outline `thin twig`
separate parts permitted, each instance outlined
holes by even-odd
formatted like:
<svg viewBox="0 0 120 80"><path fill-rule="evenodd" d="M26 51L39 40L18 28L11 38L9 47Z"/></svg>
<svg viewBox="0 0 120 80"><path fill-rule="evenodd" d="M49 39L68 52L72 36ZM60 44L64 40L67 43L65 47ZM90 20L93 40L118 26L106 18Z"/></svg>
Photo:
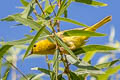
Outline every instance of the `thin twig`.
<svg viewBox="0 0 120 80"><path fill-rule="evenodd" d="M52 9L55 16L56 16L56 13L50 0L49 1L49 3Z"/></svg>
<svg viewBox="0 0 120 80"><path fill-rule="evenodd" d="M3 59L7 61L10 65L16 69L26 80L28 80L26 76L25 77L24 73L21 72L15 65L10 62L5 58L3 56Z"/></svg>
<svg viewBox="0 0 120 80"><path fill-rule="evenodd" d="M56 20L56 22L55 23L57 23L57 31L60 32L60 21L59 20ZM51 1L49 0L49 3L52 9L53 9L53 12L56 17L56 13L53 7L53 5L52 5ZM60 1L62 0L59 1L58 3L59 3L59 5L58 8L60 8L60 3L62 3ZM60 2L60 3L59 2Z"/></svg>
<svg viewBox="0 0 120 80"><path fill-rule="evenodd" d="M38 0L35 0L35 1L38 5L44 15L45 15L45 13L43 9Z"/></svg>
<svg viewBox="0 0 120 80"><path fill-rule="evenodd" d="M52 25L52 21L50 21L50 23L54 36L56 35L56 32L53 26L55 25ZM56 50L59 50L59 46L57 40L55 38L56 46ZM56 80L58 80L58 77L56 75ZM58 71L56 71L56 74L58 74Z"/></svg>
<svg viewBox="0 0 120 80"><path fill-rule="evenodd" d="M60 21L58 20L56 20L57 26L57 31L60 32Z"/></svg>
<svg viewBox="0 0 120 80"><path fill-rule="evenodd" d="M57 31L60 32L60 21L58 20L56 20L57 24ZM58 0L58 10L61 6L61 0Z"/></svg>
<svg viewBox="0 0 120 80"><path fill-rule="evenodd" d="M35 15L36 16L37 16L37 12L34 8L33 12Z"/></svg>

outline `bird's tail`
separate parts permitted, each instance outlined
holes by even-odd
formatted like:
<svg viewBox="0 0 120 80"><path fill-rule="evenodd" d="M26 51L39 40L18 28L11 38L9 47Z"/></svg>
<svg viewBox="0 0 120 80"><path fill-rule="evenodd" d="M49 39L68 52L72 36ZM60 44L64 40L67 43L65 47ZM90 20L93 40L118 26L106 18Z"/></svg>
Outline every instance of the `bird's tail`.
<svg viewBox="0 0 120 80"><path fill-rule="evenodd" d="M108 16L106 17L92 26L88 28L84 29L87 31L95 31L100 27L108 22L112 20L112 16Z"/></svg>

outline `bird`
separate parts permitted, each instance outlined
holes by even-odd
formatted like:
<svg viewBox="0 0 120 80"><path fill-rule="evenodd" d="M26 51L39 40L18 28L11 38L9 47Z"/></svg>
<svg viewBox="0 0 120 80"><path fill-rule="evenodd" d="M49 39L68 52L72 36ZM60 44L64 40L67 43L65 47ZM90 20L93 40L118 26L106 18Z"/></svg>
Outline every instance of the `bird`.
<svg viewBox="0 0 120 80"><path fill-rule="evenodd" d="M86 40L90 37L86 36L67 36L63 35L64 33L65 32L70 30L63 30L65 31L57 32L56 35L70 48L68 49L74 50L79 48L86 43ZM34 44L31 50L31 53L29 54L33 54L48 55L49 54L54 55L56 48L56 44L52 42L46 38L47 39L41 40L39 41ZM83 28L82 30L86 31L90 31L94 32L100 27L108 22L112 20L112 16L108 16L104 18L95 24L89 27ZM71 29L74 30L81 30L81 28L74 28L76 29Z"/></svg>

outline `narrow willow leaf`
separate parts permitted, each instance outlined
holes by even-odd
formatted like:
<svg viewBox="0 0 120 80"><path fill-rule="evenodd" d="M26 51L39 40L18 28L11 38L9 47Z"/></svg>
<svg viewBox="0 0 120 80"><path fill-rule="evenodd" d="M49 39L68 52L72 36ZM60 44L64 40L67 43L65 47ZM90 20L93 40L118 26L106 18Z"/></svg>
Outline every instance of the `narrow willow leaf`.
<svg viewBox="0 0 120 80"><path fill-rule="evenodd" d="M49 4L49 0L45 0L45 9L48 8Z"/></svg>
<svg viewBox="0 0 120 80"><path fill-rule="evenodd" d="M82 46L83 50L88 51L107 51L116 50L118 49L110 46L98 45L88 45L83 47Z"/></svg>
<svg viewBox="0 0 120 80"><path fill-rule="evenodd" d="M22 17L25 18L26 18L31 14L35 7L35 0L33 0L28 4L27 5L27 6L23 12L22 13Z"/></svg>
<svg viewBox="0 0 120 80"><path fill-rule="evenodd" d="M23 50L25 50L29 47L26 45L14 45L14 47L19 48Z"/></svg>
<svg viewBox="0 0 120 80"><path fill-rule="evenodd" d="M96 52L97 51L88 51L90 52L86 52L85 55L82 60L86 62L89 62L92 58Z"/></svg>
<svg viewBox="0 0 120 80"><path fill-rule="evenodd" d="M57 17L61 16L64 12L69 6L71 4L72 0L68 0L67 4L66 1L67 0L64 0L61 5L57 13Z"/></svg>
<svg viewBox="0 0 120 80"><path fill-rule="evenodd" d="M78 55L82 53L89 52L89 51L104 52L105 54L109 54L109 53L107 53L107 51L114 51L114 50L118 50L118 48L115 48L110 46L105 46L105 45L86 45L86 46L82 46L81 48L79 48L73 51L75 53L75 55ZM106 52L106 53L105 52Z"/></svg>
<svg viewBox="0 0 120 80"><path fill-rule="evenodd" d="M77 74L73 73L75 72L70 71L70 74L69 72L71 80L83 80L85 79L80 79Z"/></svg>
<svg viewBox="0 0 120 80"><path fill-rule="evenodd" d="M99 75L97 76L97 80L102 80L100 79L104 80L108 80L108 78L112 75L116 73L120 70L120 65L117 65L117 66L109 68L105 71L105 74Z"/></svg>
<svg viewBox="0 0 120 80"><path fill-rule="evenodd" d="M66 9L64 12L64 17L67 18L68 16L68 11Z"/></svg>
<svg viewBox="0 0 120 80"><path fill-rule="evenodd" d="M40 73L42 74L38 74L30 78L30 80L44 80L40 78L46 74L44 73Z"/></svg>
<svg viewBox="0 0 120 80"><path fill-rule="evenodd" d="M73 58L79 62L81 61L74 55L74 54L63 41L62 40L61 41L59 37L55 35L55 37L58 42L65 50L69 52L69 53Z"/></svg>
<svg viewBox="0 0 120 80"><path fill-rule="evenodd" d="M74 72L79 75L86 74L103 74L104 72L97 68L93 66L88 63L83 61L79 62L69 55L67 55L67 61L72 64L78 68L79 69Z"/></svg>
<svg viewBox="0 0 120 80"><path fill-rule="evenodd" d="M59 76L58 75L59 67L59 52L61 52L57 49L53 59L54 63L53 64L53 70L55 73L55 77Z"/></svg>
<svg viewBox="0 0 120 80"><path fill-rule="evenodd" d="M20 23L18 24L13 25L12 29L13 27L16 28L14 27L19 26L24 25Z"/></svg>
<svg viewBox="0 0 120 80"><path fill-rule="evenodd" d="M10 68L7 68L3 76L2 80L7 80L8 79L9 71L10 73Z"/></svg>
<svg viewBox="0 0 120 80"><path fill-rule="evenodd" d="M50 4L47 8L45 8L44 12L48 14L51 14L55 8L56 6L56 4L54 4L53 6L52 4L52 8Z"/></svg>
<svg viewBox="0 0 120 80"><path fill-rule="evenodd" d="M26 76L28 80L33 80L33 78L37 75L33 74L26 74L28 75L24 75ZM21 78L20 76L20 80L24 80L26 79L22 76ZM38 80L42 80L40 77L39 79L35 79Z"/></svg>
<svg viewBox="0 0 120 80"><path fill-rule="evenodd" d="M29 3L25 0L20 0L21 3L26 7Z"/></svg>
<svg viewBox="0 0 120 80"><path fill-rule="evenodd" d="M64 9L66 1L67 0L64 0L61 4L61 5L57 13L57 16L60 16L63 11L64 13Z"/></svg>
<svg viewBox="0 0 120 80"><path fill-rule="evenodd" d="M0 21L15 21L15 19L11 16L20 16L22 14L12 14L14 15L10 15L7 17L0 19Z"/></svg>
<svg viewBox="0 0 120 80"><path fill-rule="evenodd" d="M79 68L79 69L81 69L81 70L100 70L99 69L89 64L90 63L84 62L84 61L79 62L77 61L75 62L75 60L74 60L74 63L73 62L72 63L69 61L70 63ZM71 61L73 61L72 59ZM68 59L69 60L69 59Z"/></svg>
<svg viewBox="0 0 120 80"><path fill-rule="evenodd" d="M55 18L53 19L55 20L59 20L67 22L81 26L86 27L90 27L84 24L71 19L61 17L57 17Z"/></svg>
<svg viewBox="0 0 120 80"><path fill-rule="evenodd" d="M49 73L54 73L54 72L43 68L35 67L30 69L33 70L37 70L49 75L51 74Z"/></svg>
<svg viewBox="0 0 120 80"><path fill-rule="evenodd" d="M87 69L83 69L79 68L78 70L74 71L77 75L82 75L86 74L93 75L98 75L105 74L103 71L99 70L93 70L95 69L91 70L93 69L90 70L89 68Z"/></svg>
<svg viewBox="0 0 120 80"><path fill-rule="evenodd" d="M23 58L24 59L28 54L28 53L31 49L36 41L39 37L40 35L44 30L45 26L42 26L34 37L32 41L27 49Z"/></svg>
<svg viewBox="0 0 120 80"><path fill-rule="evenodd" d="M108 5L106 4L101 2L90 0L73 0L73 2L77 2L87 4L93 6L98 6L103 7Z"/></svg>
<svg viewBox="0 0 120 80"><path fill-rule="evenodd" d="M14 20L23 24L26 26L29 26L33 29L38 31L41 25L34 21L29 19L22 18L21 15L21 14L17 15L11 15L11 16Z"/></svg>
<svg viewBox="0 0 120 80"><path fill-rule="evenodd" d="M24 38L20 40L11 41L7 42L0 42L0 44L5 45L18 45L25 44L31 42L31 41L33 38L33 36L25 38Z"/></svg>
<svg viewBox="0 0 120 80"><path fill-rule="evenodd" d="M67 30L69 31L65 31L63 34L63 35L68 36L89 36L87 37L94 36L106 36L106 34L103 34L89 31L81 30Z"/></svg>
<svg viewBox="0 0 120 80"><path fill-rule="evenodd" d="M58 76L58 80L65 80L62 76L62 74L59 74Z"/></svg>
<svg viewBox="0 0 120 80"><path fill-rule="evenodd" d="M119 59L109 62L104 63L96 65L94 66L100 69L107 68L111 67L113 65L119 61L120 61L120 59Z"/></svg>
<svg viewBox="0 0 120 80"><path fill-rule="evenodd" d="M5 45L13 45L17 47L22 47L26 45L23 44L30 43L31 42L34 37L35 36L28 36L27 34L27 38L25 38L18 40L11 41L5 42L0 42L0 44ZM49 37L49 35L44 34L40 34L42 35L37 39L40 40L41 40L47 37ZM19 45L20 46L18 46L18 45Z"/></svg>
<svg viewBox="0 0 120 80"><path fill-rule="evenodd" d="M0 49L0 60L3 56L9 49L10 47L11 49L12 45L3 45Z"/></svg>

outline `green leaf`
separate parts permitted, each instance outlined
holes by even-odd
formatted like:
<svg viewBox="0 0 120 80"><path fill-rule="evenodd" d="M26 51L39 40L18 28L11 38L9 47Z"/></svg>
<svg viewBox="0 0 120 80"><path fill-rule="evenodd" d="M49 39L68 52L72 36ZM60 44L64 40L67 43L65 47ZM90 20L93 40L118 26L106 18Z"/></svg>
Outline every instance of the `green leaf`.
<svg viewBox="0 0 120 80"><path fill-rule="evenodd" d="M67 18L68 16L68 11L66 9L64 12L64 17Z"/></svg>
<svg viewBox="0 0 120 80"><path fill-rule="evenodd" d="M59 37L55 35L55 37L58 42L65 50L69 52L69 53L73 58L79 62L81 61L74 55L74 54L63 41L62 40L61 41Z"/></svg>
<svg viewBox="0 0 120 80"><path fill-rule="evenodd" d="M32 41L27 49L25 54L23 58L24 59L28 54L28 53L31 49L36 41L39 37L40 35L44 30L45 26L42 26L34 37Z"/></svg>
<svg viewBox="0 0 120 80"><path fill-rule="evenodd" d="M120 65L117 65L117 66L109 68L105 71L105 74L99 75L97 76L97 80L102 80L100 79L104 80L108 80L108 78L112 75L116 73L120 70Z"/></svg>
<svg viewBox="0 0 120 80"><path fill-rule="evenodd" d="M99 74L103 74L104 72L97 68L93 66L88 63L83 61L79 62L73 58L69 55L67 55L67 61L72 64L78 68L79 69L74 72L79 75L88 74L92 74L96 75Z"/></svg>
<svg viewBox="0 0 120 80"><path fill-rule="evenodd" d="M53 69L55 73L55 77L59 76L58 75L59 67L59 55L60 51L57 49L53 59L54 63L53 61Z"/></svg>
<svg viewBox="0 0 120 80"><path fill-rule="evenodd" d="M89 31L81 30L67 30L69 31L65 31L63 34L63 35L68 36L89 36L87 37L94 36L106 36L106 34L103 34Z"/></svg>
<svg viewBox="0 0 120 80"><path fill-rule="evenodd" d="M84 51L105 51L116 50L118 49L110 46L100 45L88 45L83 47L82 47Z"/></svg>
<svg viewBox="0 0 120 80"><path fill-rule="evenodd" d="M31 14L35 7L35 0L33 0L28 4L27 5L27 6L23 12L22 13L22 17L25 18L26 18Z"/></svg>
<svg viewBox="0 0 120 80"><path fill-rule="evenodd" d="M8 79L9 71L10 73L10 68L7 68L3 76L2 80L7 80Z"/></svg>
<svg viewBox="0 0 120 80"><path fill-rule="evenodd" d="M60 16L64 11L66 0L64 0L61 4L61 5L57 13L57 16Z"/></svg>
<svg viewBox="0 0 120 80"><path fill-rule="evenodd" d="M84 24L71 19L61 17L57 17L55 18L53 19L55 20L59 20L67 22L81 26L86 27L90 27Z"/></svg>
<svg viewBox="0 0 120 80"><path fill-rule="evenodd" d="M87 52L91 51L102 52L110 51L114 50L118 50L118 48L110 47L112 46L99 45L84 45L86 46L82 46L82 47L77 49L73 51L75 54L76 55Z"/></svg>
<svg viewBox="0 0 120 80"><path fill-rule="evenodd" d="M53 6L52 4L52 8L50 4L49 6L45 8L44 12L48 14L51 14L55 8L56 6L56 4L54 4Z"/></svg>
<svg viewBox="0 0 120 80"><path fill-rule="evenodd" d="M94 70L99 70L99 69L93 66L92 66L88 63L83 61L79 62L72 57L71 55L67 55L66 57L67 57L68 62L72 64L81 69Z"/></svg>
<svg viewBox="0 0 120 80"><path fill-rule="evenodd" d="M99 75L104 74L104 72L100 70L94 70L96 69L91 70L93 69L90 70L89 68L87 69L83 69L79 68L78 70L74 71L77 75L83 75L87 74L92 75ZM88 65L88 67L89 67L89 66Z"/></svg>
<svg viewBox="0 0 120 80"><path fill-rule="evenodd" d="M101 2L90 0L73 0L73 2L77 2L87 4L93 6L98 6L103 7L108 5L106 4Z"/></svg>
<svg viewBox="0 0 120 80"><path fill-rule="evenodd" d="M54 72L43 68L35 67L30 69L33 70L38 70L46 74L50 75L50 73L54 73Z"/></svg>
<svg viewBox="0 0 120 80"><path fill-rule="evenodd" d="M80 79L79 76L77 76L74 72L70 71L70 74L69 72L71 80L83 80L85 79Z"/></svg>
<svg viewBox="0 0 120 80"><path fill-rule="evenodd" d="M86 62L89 62L92 58L96 52L97 51L88 51L90 52L86 52L85 55L82 60Z"/></svg>
<svg viewBox="0 0 120 80"><path fill-rule="evenodd" d="M29 80L42 80L44 79L40 78L46 74L42 73L41 74L37 74L37 75L31 77Z"/></svg>
<svg viewBox="0 0 120 80"><path fill-rule="evenodd" d="M96 65L94 66L100 69L107 68L111 67L113 65L119 61L120 61L120 59L119 59L109 62L104 63Z"/></svg>
<svg viewBox="0 0 120 80"><path fill-rule="evenodd" d="M45 0L45 9L48 8L49 4L49 0Z"/></svg>
<svg viewBox="0 0 120 80"><path fill-rule="evenodd" d="M98 74L103 74L104 72L97 68L93 66L88 63L83 61L79 62L69 55L65 56L67 57L67 61L78 68L79 69L75 71L75 73L80 75L85 74L95 74L93 75Z"/></svg>
<svg viewBox="0 0 120 80"><path fill-rule="evenodd" d="M22 18L21 15L22 14L18 14L16 15L11 15L11 16L14 20L23 24L26 26L29 26L33 29L38 31L41 25L34 21L29 19Z"/></svg>
<svg viewBox="0 0 120 80"><path fill-rule="evenodd" d="M15 19L11 16L20 16L22 14L12 14L14 15L10 15L7 17L0 19L0 21L15 21Z"/></svg>
<svg viewBox="0 0 120 80"><path fill-rule="evenodd" d="M25 0L20 0L21 3L26 7L29 3Z"/></svg>
<svg viewBox="0 0 120 80"><path fill-rule="evenodd" d="M10 47L11 49L12 45L3 45L0 49L0 60L3 56L9 49Z"/></svg>
<svg viewBox="0 0 120 80"><path fill-rule="evenodd" d="M27 80L42 80L39 76L39 79L34 79L34 77L38 76L34 74L28 74L24 76L28 77L27 78ZM24 80L26 79L22 76L21 78L20 76L20 80ZM39 75L39 74L38 73L38 75Z"/></svg>
<svg viewBox="0 0 120 80"><path fill-rule="evenodd" d="M63 0L63 2L62 2L60 7L57 13L57 17L61 16L64 12L66 9L67 11L67 9L71 3L72 1L73 0L68 0L67 4L66 1L67 0Z"/></svg>
<svg viewBox="0 0 120 80"><path fill-rule="evenodd" d="M31 36L27 35L27 38L25 38L18 40L11 41L5 42L0 42L0 44L5 45L16 45L14 46L20 45L17 47L23 46L25 46L21 44L23 44L30 43L34 37L35 36ZM38 40L41 40L47 37L49 37L49 35L45 34L41 34L41 36L39 36Z"/></svg>
<svg viewBox="0 0 120 80"><path fill-rule="evenodd" d="M31 42L31 41L33 38L33 36L25 38L24 38L20 40L11 41L7 42L0 42L0 44L5 45L19 45Z"/></svg>
<svg viewBox="0 0 120 80"><path fill-rule="evenodd" d="M65 80L62 76L62 74L59 74L58 76L58 80Z"/></svg>

